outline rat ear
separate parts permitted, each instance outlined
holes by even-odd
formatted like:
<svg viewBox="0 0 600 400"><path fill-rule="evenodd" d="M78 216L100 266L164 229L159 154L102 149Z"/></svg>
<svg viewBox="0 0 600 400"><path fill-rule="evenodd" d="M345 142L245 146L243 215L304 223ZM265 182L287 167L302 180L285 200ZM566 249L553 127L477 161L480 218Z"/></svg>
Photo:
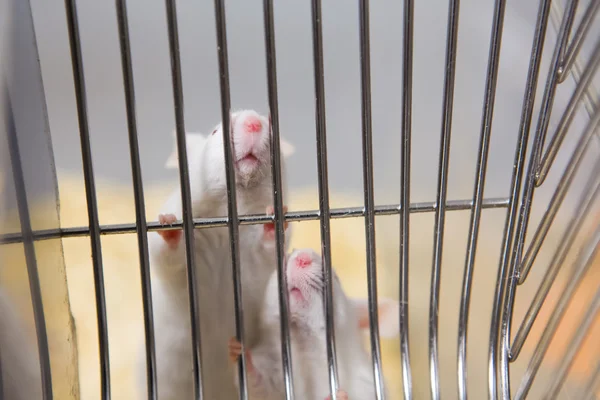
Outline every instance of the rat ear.
<svg viewBox="0 0 600 400"><path fill-rule="evenodd" d="M172 131L173 144L172 151L165 163L165 168L170 169L175 169L179 167L178 156L176 130ZM191 146L196 144L201 143L206 139L205 136L199 133L186 133L186 145L189 156Z"/></svg>
<svg viewBox="0 0 600 400"><path fill-rule="evenodd" d="M384 338L391 338L396 337L399 333L399 302L389 298L378 298L378 309L379 331L380 336ZM359 328L362 330L369 330L368 298L352 298L351 300L355 308L359 323Z"/></svg>
<svg viewBox="0 0 600 400"><path fill-rule="evenodd" d="M280 137L280 149L284 158L287 158L295 153L295 147L291 143L284 139L284 138Z"/></svg>

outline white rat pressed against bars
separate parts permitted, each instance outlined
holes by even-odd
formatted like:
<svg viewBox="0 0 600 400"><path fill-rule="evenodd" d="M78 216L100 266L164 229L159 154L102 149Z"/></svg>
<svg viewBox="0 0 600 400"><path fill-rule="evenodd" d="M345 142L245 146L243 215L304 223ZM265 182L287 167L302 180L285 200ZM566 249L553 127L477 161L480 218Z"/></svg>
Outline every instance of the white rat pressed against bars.
<svg viewBox="0 0 600 400"><path fill-rule="evenodd" d="M226 1L214 0L214 13L221 116L213 137L186 132L179 21L185 2L164 0L174 119L174 153L165 166L179 170L178 187L156 221L146 221L146 199L143 191L136 95L128 7L133 1L115 0L120 69L122 75L136 223L100 224L92 154L89 77L86 73L78 0L63 1L76 110L72 110L80 140L88 222L87 226L35 229L29 219L36 199L27 189L27 176L38 161L21 155L27 143L21 111L3 76L3 122L21 231L1 231L1 246L23 245L35 335L32 354L18 353L4 340L0 340L0 398L39 389L41 399L50 400L61 373L51 362L53 355L43 283L38 273L44 267L36 245L43 241L81 236L90 238L99 370L99 400L116 399L114 353L109 351L109 323L105 282L107 255L101 240L102 235L137 233L144 344L139 348L139 392L150 400L165 400L164 393L196 399L251 398L253 358L240 351L235 370L223 374L229 336L215 334L214 326L221 322L234 332L236 346L252 350L266 339L253 330L264 291L271 300L269 311L278 314L268 341L276 360L273 369L279 394L286 399L302 399L306 392L304 354L298 352L295 300L290 293L288 243L293 221L319 221L321 252L313 252L323 282L318 302L325 317L314 348L319 348L318 393L336 400L362 398L348 383L348 343L340 339L340 309L347 305L332 264L331 219L364 218L367 298L360 304L366 311L361 327L369 330L366 357L360 365L375 399L421 399L423 384L430 399L468 399L474 386L484 384L489 399L557 398L561 393L591 400L599 389L599 365L589 365L587 376L571 373L599 319L600 291L596 273L600 240L596 211L600 190L598 144L600 100L595 81L600 65L600 42L597 37L600 3L596 0L537 0L537 16L528 50L530 57L519 110L520 114L508 194L498 197L486 196L487 166L494 154L495 116L504 60L511 56L502 43L509 29L504 20L510 3L505 0L489 0L491 13L480 16L490 22L481 109L474 185L470 199L448 200L452 187L450 153L456 136L455 87L461 71L455 67L461 52L461 35L471 35L460 0L448 0L440 121L440 139L434 202L411 202L411 178L416 156L416 139L413 64L420 50L415 44L426 20L413 0L403 0L402 13L394 17L403 26L397 42L401 60L399 101L397 109L400 169L400 204L377 205L375 199L374 139L377 135L371 79L377 69L371 67L374 18L382 15L365 0L356 3L357 81L360 86L360 126L363 205L341 208L331 208L327 140L332 114L326 114L326 75L337 72L328 70L327 25L320 0L310 1L310 22L313 76L319 209L287 211L288 196L285 159L290 148L285 140L284 114L280 114L275 32L290 28L277 24L279 4L262 0L262 20L254 21L263 30L268 113L255 115L250 103L244 111L232 111L228 50ZM398 372L391 377L385 369L381 338L388 333L377 286L382 262L376 255L376 222L382 216L399 221L398 263L392 268L398 275ZM445 376L442 353L447 332L443 327L445 269L444 246L447 241L449 212L464 211L470 213L456 320L452 324L456 367ZM495 280L487 299L477 298L476 279L485 210L505 213L497 261L484 263ZM239 135L246 118L257 118L263 153L258 159L264 192L251 194L237 157L246 145ZM417 267L431 271L425 310L426 348L413 350L420 338L409 337L416 308L410 304L422 288L409 285L409 276ZM415 258L412 216L434 212L430 264L415 266ZM198 162L217 159L219 201L206 204L197 185ZM575 211L567 220L548 266L541 265L539 255L569 197L575 197ZM486 326L487 363L472 364L470 345L474 323ZM167 311L169 279L157 279L149 273L177 265L165 274L179 273L175 292L185 298L173 313ZM573 321L579 328L567 335L561 333L574 303L584 312ZM24 15L32 20L29 0L7 0L23 6L10 22L18 27ZM3 339L20 338L18 325L2 320L0 327ZM490 301L491 314L473 321L473 302ZM36 45L28 49L3 45L2 63L12 63L11 51L30 51L38 58ZM222 265L219 284L205 285L207 271L216 264ZM175 331L183 337L183 354L179 359L171 348L177 340L163 340ZM29 385L13 375L21 365L40 385ZM218 313L211 303L222 291L232 295L218 303L231 311ZM14 316L17 309L8 298L2 301L2 315ZM180 385L181 372L189 362L189 380ZM390 382L401 381L402 393L390 392ZM175 262L156 263L155 256L178 257ZM560 91L568 90L566 105L557 106ZM268 230L273 246L259 247ZM588 119L579 130L574 121L579 115ZM538 223L533 210L540 202L543 209ZM578 296L589 281L594 285L586 296ZM176 318L190 320L177 330ZM29 368L33 352L37 357L36 368ZM214 143L213 155L200 154ZM551 378L545 385L541 377L546 371ZM428 374L415 371L426 363ZM554 343L565 336L564 349ZM0 295L10 285L0 282ZM567 163L555 172L562 156ZM175 358L162 365L164 354ZM538 198L549 192L547 204ZM548 183L557 171L557 184ZM269 271L255 269L263 262ZM37 63L31 70L41 77ZM456 390L447 391L449 379ZM592 167L582 166L592 157ZM474 377L474 369L485 371Z"/></svg>

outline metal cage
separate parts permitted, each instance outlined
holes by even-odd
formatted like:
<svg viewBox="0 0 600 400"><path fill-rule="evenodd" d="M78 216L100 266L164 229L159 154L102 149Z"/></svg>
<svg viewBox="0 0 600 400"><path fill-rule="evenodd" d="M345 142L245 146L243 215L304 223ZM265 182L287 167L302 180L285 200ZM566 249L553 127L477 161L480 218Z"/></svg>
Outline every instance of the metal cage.
<svg viewBox="0 0 600 400"><path fill-rule="evenodd" d="M402 35L396 39L402 55L400 126L400 204L384 205L375 203L374 184L369 1L358 1L360 57L362 156L364 204L353 208L330 208L326 130L323 35L321 1L311 1L319 209L284 213L281 194L278 89L276 61L274 1L264 0L263 5L268 101L272 133L272 150L275 216L238 215L229 140L225 140L228 187L228 218L192 219L187 160L177 1L166 0L168 39L184 219L174 226L184 231L186 250L193 255L193 230L227 225L233 257L237 326L242 324L238 225L275 221L280 292L281 332L286 398L294 399L284 272L283 221L319 220L324 264L331 269L331 219L364 217L367 254L367 284L370 309L370 346L378 400L385 398L377 314L377 269L375 232L376 216L392 216L400 221L399 245L400 356L403 399L419 398L412 389L415 379L426 380L431 398L467 398L470 381L467 372L467 338L476 253L483 209L503 209L505 214L489 332L487 364L477 366L486 370L488 399L529 398L531 387L557 330L582 282L593 282L593 294L577 307L585 309L544 389L545 398L558 398L567 379L571 366L600 316L600 282L599 267L600 229L593 212L600 190L600 165L598 158L599 93L595 86L600 59L598 12L600 1L540 0L525 83L521 112L509 193L501 198L484 197L507 0L494 0L474 184L471 199L448 201L450 153L457 54L460 10L460 0L450 0L448 11L436 196L432 202L411 202L411 153L414 30L419 21L414 15L415 1L403 0ZM56 173L47 135L49 131L30 1L5 2L2 60L4 74L3 106L6 140L3 167L12 178L16 204L5 204L5 210L17 206L21 232L4 232L0 238L2 245L23 244L35 323L43 400L53 399L53 378L62 372L50 368L50 348L43 304L44 288L39 277L36 242L87 235L91 243L97 317L101 388L100 399L111 399L111 382L101 235L136 233L138 238L147 356L148 399L156 399L156 372L147 232L163 229L156 221L146 221L136 114L136 102L126 0L115 0L137 222L131 224L101 225L98 214L81 39L76 0L64 0L78 121L89 221L89 226L62 228L57 218L41 228L31 220L30 205L42 195L56 196ZM456 373L448 378L456 382L458 393L445 393L440 386L439 321L443 245L447 213L456 210L469 211L470 219L457 322ZM411 368L417 355L409 349L409 292L416 289L409 284L409 224L413 213L434 213L433 247L428 311L428 377L416 376ZM225 133L230 130L231 101L225 1L214 0L221 114ZM511 366L517 359L560 271L569 273L523 373L513 373ZM549 189L550 199L537 226L528 226L535 192L549 187L545 181L568 137L577 136L556 185ZM533 266L567 194L573 193L579 198L547 265ZM330 386L337 389L336 349L331 320L333 300L329 281L325 303L328 319L326 338ZM196 301L191 302L196 399L202 399L201 352ZM545 269L532 290L522 321L515 317L516 296L533 268ZM577 390L576 399L595 399L600 388L600 361ZM554 109L555 95L569 81L573 88L565 109ZM570 133L575 115L584 115L587 123L582 132ZM541 72L544 46L553 48L547 74ZM0 388L5 387L11 366L3 361ZM568 253L583 239L575 259L567 263ZM187 257L187 274L194 277L194 257ZM189 296L196 300L198 291L190 278ZM592 167L580 168L586 155L592 158ZM586 181L578 188L572 184L578 176ZM557 126L551 126L550 116L558 117ZM242 359L238 372L246 376ZM592 229L581 228L592 220ZM3 331L11 328L4 320ZM600 360L600 352L591 358Z"/></svg>

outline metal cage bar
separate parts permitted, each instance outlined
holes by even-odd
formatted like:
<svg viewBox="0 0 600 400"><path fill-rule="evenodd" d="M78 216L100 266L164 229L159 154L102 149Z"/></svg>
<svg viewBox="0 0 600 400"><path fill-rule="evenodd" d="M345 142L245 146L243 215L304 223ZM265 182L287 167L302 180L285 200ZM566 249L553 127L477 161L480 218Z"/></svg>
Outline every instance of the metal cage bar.
<svg viewBox="0 0 600 400"><path fill-rule="evenodd" d="M316 138L319 193L319 210L321 230L321 250L325 288L324 305L324 314L326 318L326 342L331 396L336 396L338 385L337 358L333 304L332 270L330 221L331 217L329 198L326 122L325 106L323 53L322 14L321 0L312 0L311 5L312 17L313 49L315 90Z"/></svg>
<svg viewBox="0 0 600 400"><path fill-rule="evenodd" d="M111 399L109 349L108 336L102 250L100 236L100 230L94 173L93 168L89 130L85 77L82 56L76 0L65 0L69 40L77 109L81 147L88 214L94 279L100 358L101 399L106 400Z"/></svg>
<svg viewBox="0 0 600 400"><path fill-rule="evenodd" d="M436 202L434 233L434 243L432 267L429 320L430 366L431 395L433 400L440 400L438 334L439 295L440 291L443 243L448 180L451 134L453 111L454 91L458 35L458 28L460 0L451 0L448 6L448 22L446 44L445 68L440 149L438 173L438 182ZM465 340L459 342L459 391L463 393L466 380L466 335ZM461 342L465 346L460 347Z"/></svg>
<svg viewBox="0 0 600 400"><path fill-rule="evenodd" d="M285 273L284 220L282 189L280 141L276 61L275 32L274 27L273 0L264 0L263 4L267 78L269 109L269 120L271 136L271 154L273 187L275 231L279 295L281 342L284 386L287 400L294 400L294 393L291 345L289 327L289 311L287 281L287 274Z"/></svg>
<svg viewBox="0 0 600 400"><path fill-rule="evenodd" d="M239 224L235 178L235 173L232 156L234 149L233 141L231 139L231 116L229 72L226 27L225 9L223 0L215 0L215 10L217 45L219 65L219 78L221 97L221 109L225 167L226 175L228 221L234 290L234 307L237 339L243 346L245 342L243 309L242 304L242 293L240 263L239 234ZM239 395L241 400L245 400L248 396L246 370L246 355L244 351L238 359Z"/></svg>
<svg viewBox="0 0 600 400"><path fill-rule="evenodd" d="M170 63L171 71L176 131L176 139L182 207L182 214L186 259L186 268L188 284L188 293L190 306L191 338L193 351L192 358L194 399L199 400L204 399L202 371L202 352L199 307L198 303L199 297L196 279L192 204L187 155L183 94L183 88L181 72L180 48L179 43L177 20L176 0L165 0L169 46Z"/></svg>
<svg viewBox="0 0 600 400"><path fill-rule="evenodd" d="M134 193L140 274L142 283L142 299L146 356L148 400L157 400L156 367L154 325L148 243L147 230L147 223L145 215L145 204L138 139L135 94L132 65L126 0L116 0L117 19L120 43L120 50L124 89L131 163Z"/></svg>
<svg viewBox="0 0 600 400"><path fill-rule="evenodd" d="M385 399L385 389L381 367L381 354L379 332L377 294L376 253L374 199L373 164L372 130L370 62L370 35L369 4L368 0L360 0L359 6L360 52L361 90L362 153L364 202L365 210L365 229L367 256L367 281L370 341L376 397L379 400Z"/></svg>
<svg viewBox="0 0 600 400"><path fill-rule="evenodd" d="M414 4L414 0L404 0L403 15L402 83L402 105L401 136L400 195L400 245L399 304L399 316L401 361L402 367L404 400L412 400L412 376L410 362L409 329L409 268L410 198L411 144L412 128L412 92L413 70Z"/></svg>

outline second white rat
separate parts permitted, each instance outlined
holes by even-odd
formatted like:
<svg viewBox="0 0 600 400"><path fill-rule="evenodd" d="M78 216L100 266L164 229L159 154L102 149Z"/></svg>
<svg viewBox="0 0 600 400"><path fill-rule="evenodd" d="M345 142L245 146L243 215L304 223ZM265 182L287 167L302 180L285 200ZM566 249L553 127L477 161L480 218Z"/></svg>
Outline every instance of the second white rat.
<svg viewBox="0 0 600 400"><path fill-rule="evenodd" d="M310 249L293 251L286 263L290 317L290 334L295 398L322 400L329 398L329 380L325 334L325 322L323 306L324 285L321 256ZM336 273L332 270L333 300L339 386L338 399L370 400L376 398L372 369L371 358L364 347L362 337L363 329L368 326L367 302L363 299L348 298L345 294ZM281 352L279 305L277 273L273 272L267 287L261 318L259 342L252 346L247 346L246 352L250 398L267 400L284 398ZM399 333L398 301L383 298L378 301L381 337L393 337ZM235 361L242 351L241 344L232 337L229 344L230 361ZM232 378L237 384L237 374Z"/></svg>
<svg viewBox="0 0 600 400"><path fill-rule="evenodd" d="M156 231L149 234L149 249L151 262L158 391L159 400L184 400L193 398L192 361L192 349L185 251L185 244L182 238L183 230ZM194 229L194 244L202 351L202 369L204 399L227 400L236 398L237 392L230 377L233 369L223 351L229 337L235 334L235 322L231 257L228 227ZM268 119L251 110L232 113L232 138L238 214L264 214L273 200L270 148L270 132ZM222 125L218 124L209 136L187 133L187 148L193 216L198 218L227 216L227 196ZM276 252L270 240L264 240L265 235L270 236L269 226L245 225L239 227L239 241L245 336L247 343L253 343L265 286L271 273L276 267ZM182 207L179 187L162 207L159 222L167 224L182 219ZM146 390L145 357L142 350L138 362L140 398L145 398ZM282 139L282 189L284 200L287 191L284 158L293 152L293 148ZM174 167L178 164L176 151L167 162L167 167Z"/></svg>

